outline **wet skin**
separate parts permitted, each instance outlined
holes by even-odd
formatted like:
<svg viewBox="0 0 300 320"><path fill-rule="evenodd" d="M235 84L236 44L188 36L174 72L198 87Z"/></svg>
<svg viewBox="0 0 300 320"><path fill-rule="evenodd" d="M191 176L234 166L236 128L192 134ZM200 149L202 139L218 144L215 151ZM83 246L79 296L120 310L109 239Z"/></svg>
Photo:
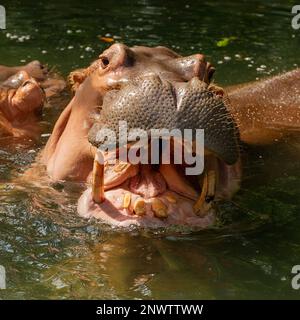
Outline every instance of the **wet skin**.
<svg viewBox="0 0 300 320"><path fill-rule="evenodd" d="M188 57L182 57L167 48L161 47L154 48L138 47L129 48L121 44L115 44L107 50L88 68L71 74L75 95L56 123L52 134L42 154L42 162L46 165L49 176L55 181L59 180L90 181L96 147L100 144L94 138L102 125L110 125L108 117L103 119L103 112L118 104L118 99L126 97L130 91L126 89L134 82L138 88L137 95L143 97L142 83L147 78L160 79L159 89L164 86L172 86L172 92L182 92L181 88L196 82L201 86L203 97L211 96L225 106L228 112L226 116L229 123L238 127L242 142L254 144L268 144L283 138L298 131L300 123L299 119L300 97L298 93L300 71L296 70L281 76L228 90L229 104L223 90L213 86L208 86L214 69L205 60L203 55L198 54ZM93 186L84 193L79 202L79 213L87 217L94 216L106 222L120 226L134 224L150 227L162 227L172 224L184 224L206 227L214 223L213 201L230 197L238 188L241 173L240 168L240 160L237 155L231 162L223 156L230 151L225 143L223 149L207 148L204 173L197 177L187 177L182 172L182 168L174 165L162 165L158 167L120 163L114 166L108 165L104 167L104 179L105 199L100 202L95 199L95 179L99 180L97 170L93 175ZM124 120L129 115L124 110L136 105L129 99L127 104L121 107L119 117ZM162 96L160 100L160 107L154 111L160 120L165 109ZM135 111L142 127L146 124L143 120L144 114L140 105ZM195 129L201 121L203 114L195 113L194 121ZM195 99L197 92L191 96L196 102L190 111L196 110L200 100ZM217 132L211 127L208 133L213 137ZM225 135L229 132L225 127L218 135ZM116 96L109 98L111 91ZM189 116L187 111L182 119ZM233 134L230 139L237 137Z"/></svg>
<svg viewBox="0 0 300 320"><path fill-rule="evenodd" d="M6 80L0 87L0 112L1 118L0 123L1 131L1 135L11 135L17 137L25 137L35 138L39 133L39 127L37 123L42 106L43 107L45 99L45 94L38 83L24 71L20 71L15 75Z"/></svg>
<svg viewBox="0 0 300 320"><path fill-rule="evenodd" d="M39 123L41 110L46 100L58 95L66 86L65 81L56 75L49 75L47 68L37 61L34 61L26 65L18 67L12 67L0 66L0 129L0 136L6 136L6 135L18 137L32 138L37 139L41 131Z"/></svg>
<svg viewBox="0 0 300 320"><path fill-rule="evenodd" d="M21 66L12 67L0 65L0 82L6 81L6 80L20 71L24 71L31 77L38 81L42 81L46 79L48 74L48 69L38 61L33 61L25 65Z"/></svg>

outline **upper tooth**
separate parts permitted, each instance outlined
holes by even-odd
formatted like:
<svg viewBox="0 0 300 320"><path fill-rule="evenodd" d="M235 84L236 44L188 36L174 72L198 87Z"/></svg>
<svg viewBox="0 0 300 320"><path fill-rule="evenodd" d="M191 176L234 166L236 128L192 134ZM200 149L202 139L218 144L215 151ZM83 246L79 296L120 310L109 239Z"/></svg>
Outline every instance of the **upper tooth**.
<svg viewBox="0 0 300 320"><path fill-rule="evenodd" d="M122 171L129 166L129 163L123 162L120 161L114 168L113 170L116 172L120 172Z"/></svg>
<svg viewBox="0 0 300 320"><path fill-rule="evenodd" d="M177 203L177 199L172 195L166 195L166 198L169 202L174 204Z"/></svg>
<svg viewBox="0 0 300 320"><path fill-rule="evenodd" d="M159 170L160 172L163 176L169 188L177 193L194 200L196 200L198 196L197 192L188 182L178 171L174 165L169 165L161 164Z"/></svg>
<svg viewBox="0 0 300 320"><path fill-rule="evenodd" d="M155 198L152 202L152 209L154 213L155 216L159 218L166 218L168 217L167 206L160 200Z"/></svg>

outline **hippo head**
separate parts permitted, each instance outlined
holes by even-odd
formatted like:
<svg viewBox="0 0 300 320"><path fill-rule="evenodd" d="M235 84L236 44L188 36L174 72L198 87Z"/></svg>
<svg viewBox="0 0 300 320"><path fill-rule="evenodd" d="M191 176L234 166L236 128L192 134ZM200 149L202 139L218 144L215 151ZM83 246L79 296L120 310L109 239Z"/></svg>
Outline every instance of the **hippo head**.
<svg viewBox="0 0 300 320"><path fill-rule="evenodd" d="M36 81L36 80L29 76L27 72L23 71L20 71L0 85L0 89L1 99L0 108L1 112L4 116L9 122L23 122L29 116L40 111L43 105L45 100L45 96L43 91L40 86Z"/></svg>
<svg viewBox="0 0 300 320"><path fill-rule="evenodd" d="M97 106L90 117L90 127L86 132L90 145L99 149L95 152L94 168L90 179L91 187L86 190L79 200L78 211L82 216L99 218L106 223L122 227L133 225L155 228L171 225L184 225L206 227L214 223L214 201L231 195L237 188L239 181L239 143L238 134L234 121L227 108L228 101L223 97L223 90L209 84L214 70L205 60L203 55L198 54L188 57L181 57L169 49L162 47L153 48L139 47L129 48L118 43L104 52L88 69L73 75L78 85L77 95L95 91L99 93ZM161 142L165 137L159 137L155 163L138 161L131 162L129 157L120 159L120 149L130 149L131 144L120 142L120 122L126 122L127 128L138 134L142 132L149 134L152 129L182 132L187 129L192 131L189 153L197 155L195 144L198 129L204 129L204 149L202 154L204 161L204 169L195 174L186 174L190 165L184 161L180 163L175 161L176 153L182 153L181 147L186 145L185 138L171 137L170 142L171 148L166 149ZM167 151L171 162L165 163L161 160ZM145 149L153 149L152 141L146 140ZM117 161L111 162L113 152ZM91 162L88 171L92 170Z"/></svg>

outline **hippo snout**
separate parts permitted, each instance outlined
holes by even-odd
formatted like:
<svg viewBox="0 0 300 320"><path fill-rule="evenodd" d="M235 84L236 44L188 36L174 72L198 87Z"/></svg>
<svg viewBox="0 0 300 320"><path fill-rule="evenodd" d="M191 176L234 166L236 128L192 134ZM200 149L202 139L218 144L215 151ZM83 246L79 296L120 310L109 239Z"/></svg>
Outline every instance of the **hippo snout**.
<svg viewBox="0 0 300 320"><path fill-rule="evenodd" d="M159 75L150 75L135 79L118 90L114 90L110 92L105 96L99 118L89 132L89 142L98 147L109 147L114 141L115 137L119 138L119 127L120 121L126 121L128 129L142 130L150 133L150 129L164 129L171 130L178 129L183 132L186 129L192 129L194 134L196 129L204 129L204 147L217 155L217 156L228 164L232 164L236 162L239 156L239 150L238 133L235 123L226 106L226 101L219 95L206 83L195 77L187 82L170 82L161 78ZM115 133L114 137L104 136L100 133L101 129L109 129L110 132Z"/></svg>

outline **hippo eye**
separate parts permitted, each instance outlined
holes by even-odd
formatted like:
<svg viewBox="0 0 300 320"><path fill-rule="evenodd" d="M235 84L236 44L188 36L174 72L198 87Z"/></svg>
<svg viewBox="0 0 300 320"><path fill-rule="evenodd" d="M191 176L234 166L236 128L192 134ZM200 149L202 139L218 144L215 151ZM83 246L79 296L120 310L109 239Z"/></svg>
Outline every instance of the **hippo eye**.
<svg viewBox="0 0 300 320"><path fill-rule="evenodd" d="M101 57L101 66L104 70L109 64L109 61L107 57Z"/></svg>

